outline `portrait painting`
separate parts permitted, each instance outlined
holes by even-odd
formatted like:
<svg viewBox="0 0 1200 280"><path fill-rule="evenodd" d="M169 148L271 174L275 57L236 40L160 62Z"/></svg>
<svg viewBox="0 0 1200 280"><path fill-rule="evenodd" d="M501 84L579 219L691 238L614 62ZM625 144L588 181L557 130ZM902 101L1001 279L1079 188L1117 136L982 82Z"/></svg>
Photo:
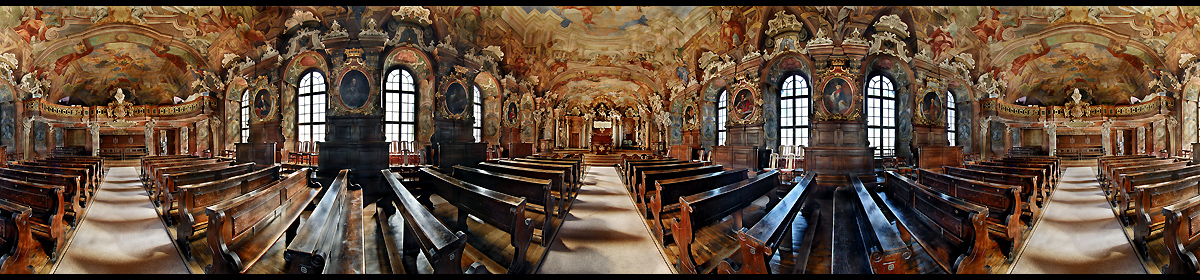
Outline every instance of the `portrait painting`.
<svg viewBox="0 0 1200 280"><path fill-rule="evenodd" d="M253 97L254 99L254 111L256 116L260 119L265 119L268 117L272 107L270 93L267 89L259 89Z"/></svg>
<svg viewBox="0 0 1200 280"><path fill-rule="evenodd" d="M839 77L834 77L827 82L824 87L824 91L823 106L828 113L837 114L847 114L852 109L853 97L854 91L850 83Z"/></svg>
<svg viewBox="0 0 1200 280"><path fill-rule="evenodd" d="M684 110L683 119L684 129L692 128L695 127L698 118L696 110L694 106L687 106Z"/></svg>
<svg viewBox="0 0 1200 280"><path fill-rule="evenodd" d="M351 70L344 74L339 85L339 92L343 103L350 108L358 108L366 104L369 97L370 91L370 85L368 79L361 71L355 70Z"/></svg>
<svg viewBox="0 0 1200 280"><path fill-rule="evenodd" d="M509 102L507 106L506 105L505 114L506 118L509 123L515 122L517 119L517 106L516 102Z"/></svg>
<svg viewBox="0 0 1200 280"><path fill-rule="evenodd" d="M744 120L748 118L754 111L755 107L753 101L752 103L753 93L748 89L742 89L735 95L733 107L735 110L735 114L739 120Z"/></svg>
<svg viewBox="0 0 1200 280"><path fill-rule="evenodd" d="M447 88L445 95L446 96L445 103L446 108L450 113L455 115L464 113L469 104L469 99L465 87L460 83L452 83Z"/></svg>
<svg viewBox="0 0 1200 280"><path fill-rule="evenodd" d="M940 99L936 93L931 91L926 93L922 98L920 105L920 112L924 118L930 121L935 121L939 119L943 111Z"/></svg>

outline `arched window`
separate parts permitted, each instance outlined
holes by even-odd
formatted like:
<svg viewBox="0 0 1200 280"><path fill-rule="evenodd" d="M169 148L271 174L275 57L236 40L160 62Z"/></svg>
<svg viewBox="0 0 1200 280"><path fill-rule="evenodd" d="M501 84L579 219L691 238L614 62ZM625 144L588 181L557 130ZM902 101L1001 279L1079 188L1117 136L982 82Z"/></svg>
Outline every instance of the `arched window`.
<svg viewBox="0 0 1200 280"><path fill-rule="evenodd" d="M473 86L472 95L472 109L474 121L473 126L473 134L477 142L482 142L481 134L482 128L483 106L482 108L481 93L480 89L477 85Z"/></svg>
<svg viewBox="0 0 1200 280"><path fill-rule="evenodd" d="M251 103L250 92L249 88L243 92L241 103L240 108L241 117L240 115L241 128L240 137L241 143L248 143L249 137L249 124L250 118L249 118Z"/></svg>
<svg viewBox="0 0 1200 280"><path fill-rule="evenodd" d="M956 111L956 107L953 92L947 92L946 95L947 95L946 114L947 125L946 129L949 142L949 146L955 146L957 138L956 129L957 125Z"/></svg>
<svg viewBox="0 0 1200 280"><path fill-rule="evenodd" d="M415 128L417 91L413 78L409 71L405 69L393 69L386 75L383 101L385 105L384 121L385 131L385 138L386 142L399 141L413 141L415 137Z"/></svg>
<svg viewBox="0 0 1200 280"><path fill-rule="evenodd" d="M895 98L894 85L890 79L881 75L876 75L869 80L866 90L866 114L868 121L868 140L872 147L876 147L875 152L875 156L893 156L895 153L895 133L896 129L895 124Z"/></svg>
<svg viewBox="0 0 1200 280"><path fill-rule="evenodd" d="M779 101L780 99L780 145L799 145L808 146L808 140L810 97L810 89L807 82L803 76L796 74L787 78L781 86Z"/></svg>
<svg viewBox="0 0 1200 280"><path fill-rule="evenodd" d="M725 125L726 124L727 116L726 102L727 100L727 91L723 88L719 94L719 99L716 105L716 112L717 120L716 118L717 126L717 140L715 145L723 145L725 144L727 129Z"/></svg>
<svg viewBox="0 0 1200 280"><path fill-rule="evenodd" d="M307 141L311 142L324 141L325 137L325 119L326 101L327 97L325 79L321 73L317 71L312 71L302 76L298 91L298 119L297 119L299 134L298 141Z"/></svg>

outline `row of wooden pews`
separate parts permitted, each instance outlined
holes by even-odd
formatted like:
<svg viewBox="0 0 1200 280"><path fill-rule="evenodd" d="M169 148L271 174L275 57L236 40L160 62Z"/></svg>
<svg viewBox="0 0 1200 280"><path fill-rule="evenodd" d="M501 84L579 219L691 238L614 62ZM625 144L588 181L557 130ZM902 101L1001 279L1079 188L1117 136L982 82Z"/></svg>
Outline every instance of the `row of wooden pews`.
<svg viewBox="0 0 1200 280"><path fill-rule="evenodd" d="M1108 156L1099 158L1097 176L1122 223L1133 230L1132 242L1140 255L1159 267L1163 273L1200 273L1197 263L1196 255L1200 250L1200 219L1197 215L1200 205L1200 166L1178 158L1161 158L1145 155L1127 155L1123 156Z"/></svg>
<svg viewBox="0 0 1200 280"><path fill-rule="evenodd" d="M144 186L156 204L156 209L167 223L168 233L193 267L202 268L207 273L282 273L288 271L287 253L276 244L280 241L287 249L302 243L293 242L300 227L300 217L315 199L322 186L311 179L311 170L306 168L284 173L279 164L269 166L190 156L144 156L140 163ZM344 184L329 188L345 188ZM334 191L330 197L337 197L338 192ZM310 226L320 223L306 223Z"/></svg>
<svg viewBox="0 0 1200 280"><path fill-rule="evenodd" d="M579 192L586 170L581 158L552 158L529 156L521 158L505 158L485 160L474 164L455 165L447 171L423 166L410 179L388 170L381 170L391 191L376 204L380 210L376 219L384 236L384 247L389 253L387 262L392 273L492 273L519 274L536 272L544 260ZM433 201L443 201L447 204L435 205ZM424 255L424 262L419 262L419 255Z"/></svg>
<svg viewBox="0 0 1200 280"><path fill-rule="evenodd" d="M0 273L38 273L58 258L65 246L67 236L76 228L85 208L93 198L103 171L103 160L95 157L61 156L28 161L0 168L0 252Z"/></svg>
<svg viewBox="0 0 1200 280"><path fill-rule="evenodd" d="M722 166L671 158L651 159L628 157L615 167L630 193L633 200L655 234L655 240L679 273L699 274L722 273L803 273L814 238L812 234L793 235L793 223L800 223L801 233L811 231L819 213L816 207L807 207L805 202L811 192L809 186L815 176L797 177L795 186L787 190L782 188L793 184L782 184L779 170L771 170L755 174L745 169L727 170ZM782 257L792 267L781 267L776 263Z"/></svg>

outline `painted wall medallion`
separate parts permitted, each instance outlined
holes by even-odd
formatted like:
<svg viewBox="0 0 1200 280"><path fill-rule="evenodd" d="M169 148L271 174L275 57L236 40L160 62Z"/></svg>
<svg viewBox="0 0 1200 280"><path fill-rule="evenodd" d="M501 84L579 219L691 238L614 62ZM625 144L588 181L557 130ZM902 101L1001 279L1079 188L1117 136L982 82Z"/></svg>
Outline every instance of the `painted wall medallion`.
<svg viewBox="0 0 1200 280"><path fill-rule="evenodd" d="M694 105L689 104L684 108L682 117L683 123L683 130L693 130L698 128L698 120L699 116L697 110Z"/></svg>
<svg viewBox="0 0 1200 280"><path fill-rule="evenodd" d="M351 108L359 108L366 104L370 96L370 83L364 73L358 70L350 70L343 75L339 84L339 90L342 102L347 106Z"/></svg>

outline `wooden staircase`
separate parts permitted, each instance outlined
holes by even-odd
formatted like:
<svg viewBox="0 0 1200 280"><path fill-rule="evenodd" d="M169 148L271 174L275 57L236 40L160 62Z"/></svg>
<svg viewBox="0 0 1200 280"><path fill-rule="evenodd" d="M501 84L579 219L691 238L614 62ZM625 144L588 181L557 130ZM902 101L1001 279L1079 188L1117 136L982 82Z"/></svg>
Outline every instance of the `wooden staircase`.
<svg viewBox="0 0 1200 280"><path fill-rule="evenodd" d="M583 164L589 166L611 166L622 163L622 155L618 154L602 155L587 154L583 154Z"/></svg>

